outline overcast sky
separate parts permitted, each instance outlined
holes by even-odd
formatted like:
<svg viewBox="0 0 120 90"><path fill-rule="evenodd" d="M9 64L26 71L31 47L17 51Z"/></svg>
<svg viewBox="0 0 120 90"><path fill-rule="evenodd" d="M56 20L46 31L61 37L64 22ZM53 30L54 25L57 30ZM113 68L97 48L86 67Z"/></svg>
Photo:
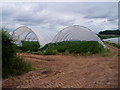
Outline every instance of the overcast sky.
<svg viewBox="0 0 120 90"><path fill-rule="evenodd" d="M118 3L116 2L76 2L77 3L71 2L58 2L54 3L50 2L41 3L43 2L32 3L34 2L28 3L30 2L22 3L15 3L11 2L13 3L2 3L0 4L0 8L2 8L2 13L1 11L0 15L2 15L2 20L0 20L0 24L1 22L3 27L7 27L8 29L13 30L21 26L27 26L33 29L48 31L57 32L64 28L68 26L75 25L79 25L84 26L90 29L96 33L97 33L100 31L108 29L118 29Z"/></svg>

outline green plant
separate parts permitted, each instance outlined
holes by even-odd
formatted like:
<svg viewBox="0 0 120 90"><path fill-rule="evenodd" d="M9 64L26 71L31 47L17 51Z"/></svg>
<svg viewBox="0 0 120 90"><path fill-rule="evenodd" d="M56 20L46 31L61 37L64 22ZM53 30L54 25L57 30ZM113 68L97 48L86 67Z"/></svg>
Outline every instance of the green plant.
<svg viewBox="0 0 120 90"><path fill-rule="evenodd" d="M99 54L102 56L110 56L114 53L109 50L110 49L105 49Z"/></svg>
<svg viewBox="0 0 120 90"><path fill-rule="evenodd" d="M68 50L65 50L65 52L63 52L63 55L69 55L70 54Z"/></svg>
<svg viewBox="0 0 120 90"><path fill-rule="evenodd" d="M16 55L17 50L16 46L13 42L12 36L11 38L10 36L6 31L5 32L3 28L0 32L1 34L2 32L2 77L5 78L21 74L28 71L32 69L31 64L30 64L25 61L20 57Z"/></svg>
<svg viewBox="0 0 120 90"><path fill-rule="evenodd" d="M47 49L49 50L44 50L42 54L45 55L53 55L57 54L57 50Z"/></svg>
<svg viewBox="0 0 120 90"><path fill-rule="evenodd" d="M18 48L24 52L28 52L28 53L37 51L40 46L38 42L39 41L22 41L22 46L21 46Z"/></svg>
<svg viewBox="0 0 120 90"><path fill-rule="evenodd" d="M83 53L81 54L84 56L88 56L92 55L92 53L88 51L89 52Z"/></svg>
<svg viewBox="0 0 120 90"><path fill-rule="evenodd" d="M52 50L57 50L57 52L62 53L64 54L62 55L66 55L70 53L75 54L89 55L87 56L94 54L100 53L106 48L102 48L104 47L96 41L62 41L64 42L52 43L51 44L44 46L46 47L41 48L41 50L40 51L44 53L46 55L50 55L51 52L52 54Z"/></svg>

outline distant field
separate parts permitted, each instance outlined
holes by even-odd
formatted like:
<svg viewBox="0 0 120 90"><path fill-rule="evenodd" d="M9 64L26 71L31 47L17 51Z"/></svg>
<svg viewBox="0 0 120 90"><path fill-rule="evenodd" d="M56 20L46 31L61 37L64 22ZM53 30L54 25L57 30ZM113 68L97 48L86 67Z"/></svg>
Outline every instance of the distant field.
<svg viewBox="0 0 120 90"><path fill-rule="evenodd" d="M105 39L118 37L118 35L105 34L98 34L98 35L101 39Z"/></svg>

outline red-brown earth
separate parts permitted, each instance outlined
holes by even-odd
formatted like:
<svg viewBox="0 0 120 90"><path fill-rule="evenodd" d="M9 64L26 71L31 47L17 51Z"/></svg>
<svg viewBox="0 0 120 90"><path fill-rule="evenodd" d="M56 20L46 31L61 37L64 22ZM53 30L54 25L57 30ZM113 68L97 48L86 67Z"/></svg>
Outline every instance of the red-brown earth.
<svg viewBox="0 0 120 90"><path fill-rule="evenodd" d="M110 46L107 46L115 53L110 56L105 56L103 57L98 55L88 56L82 56L66 55L68 56L60 55L45 55L47 56L41 55L37 55L25 53L19 53L18 55L22 56L25 60L31 63L33 67L38 68L37 70L30 71L21 75L5 79L2 81L3 88L117 88L118 86L118 49L114 47Z"/></svg>

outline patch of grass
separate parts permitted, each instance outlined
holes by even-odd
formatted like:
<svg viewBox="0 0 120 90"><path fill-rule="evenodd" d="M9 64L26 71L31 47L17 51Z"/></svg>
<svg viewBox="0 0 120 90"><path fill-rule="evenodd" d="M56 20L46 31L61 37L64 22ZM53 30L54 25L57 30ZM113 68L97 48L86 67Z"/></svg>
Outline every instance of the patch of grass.
<svg viewBox="0 0 120 90"><path fill-rule="evenodd" d="M32 69L32 68L31 64L27 62L20 57L16 55L17 50L16 46L13 42L13 40L6 31L5 32L3 28L0 32L1 34L2 32L2 78L5 78L14 76L19 75Z"/></svg>
<svg viewBox="0 0 120 90"><path fill-rule="evenodd" d="M103 42L112 46L116 47L120 49L120 45L118 44L105 41Z"/></svg>
<svg viewBox="0 0 120 90"><path fill-rule="evenodd" d="M83 53L82 52L82 56L91 56L92 54L92 53L88 51L89 52Z"/></svg>
<svg viewBox="0 0 120 90"><path fill-rule="evenodd" d="M98 54L101 56L109 56L113 55L113 52L108 49L104 49L101 51L102 52Z"/></svg>
<svg viewBox="0 0 120 90"><path fill-rule="evenodd" d="M49 50L45 50L41 53L44 55L56 55L57 54L57 50L51 49L47 49Z"/></svg>
<svg viewBox="0 0 120 90"><path fill-rule="evenodd" d="M70 54L68 50L64 50L66 51L61 54L65 55L69 55Z"/></svg>
<svg viewBox="0 0 120 90"><path fill-rule="evenodd" d="M18 56L16 56L12 59L12 63L10 62L9 63L11 63L11 65L10 66L7 66L5 67L3 66L3 73L2 73L3 74L3 78L6 78L6 77L13 77L13 76L19 75L25 72L28 72L29 71L32 70L32 67L30 63L26 62L24 59ZM4 65L4 64L3 64Z"/></svg>
<svg viewBox="0 0 120 90"><path fill-rule="evenodd" d="M98 35L101 39L105 39L118 37L118 35L105 34L98 34Z"/></svg>
<svg viewBox="0 0 120 90"><path fill-rule="evenodd" d="M33 68L33 70L48 70L48 68L41 68L35 67L37 68Z"/></svg>

